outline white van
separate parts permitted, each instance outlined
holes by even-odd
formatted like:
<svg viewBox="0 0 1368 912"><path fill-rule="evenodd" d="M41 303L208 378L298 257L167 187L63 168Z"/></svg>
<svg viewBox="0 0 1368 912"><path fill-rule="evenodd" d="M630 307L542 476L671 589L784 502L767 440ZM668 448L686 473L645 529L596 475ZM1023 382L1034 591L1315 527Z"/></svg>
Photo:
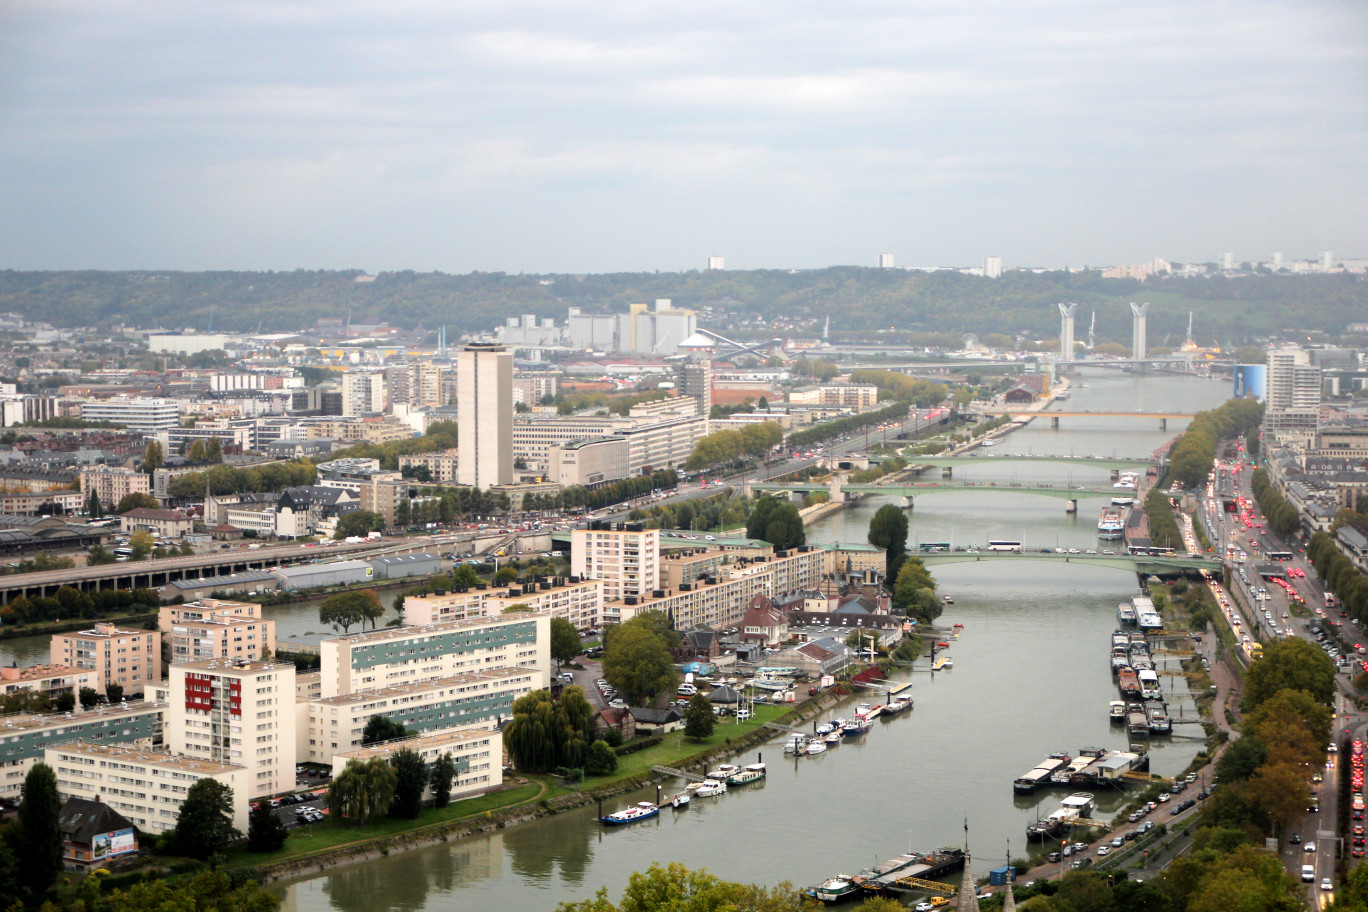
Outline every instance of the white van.
<svg viewBox="0 0 1368 912"><path fill-rule="evenodd" d="M1307 864L1302 866L1301 875L1302 882L1313 883L1315 879L1315 869L1313 865Z"/></svg>
<svg viewBox="0 0 1368 912"><path fill-rule="evenodd" d="M677 689L677 694L680 696L692 696L698 693L696 686L690 683L681 683Z"/></svg>

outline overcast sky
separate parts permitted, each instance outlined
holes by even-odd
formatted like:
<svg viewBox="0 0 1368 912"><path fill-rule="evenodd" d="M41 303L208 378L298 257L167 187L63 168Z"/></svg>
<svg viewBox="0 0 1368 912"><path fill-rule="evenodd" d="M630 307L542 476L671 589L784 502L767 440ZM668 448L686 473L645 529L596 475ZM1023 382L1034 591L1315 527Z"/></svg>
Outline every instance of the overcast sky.
<svg viewBox="0 0 1368 912"><path fill-rule="evenodd" d="M879 252L895 253L898 265L969 265L998 254L1007 266L1137 263L1155 255L1178 261L1315 255L1368 256L1368 4L1360 0L1165 0L813 2L806 0L580 0L574 3L496 0L0 0L0 268L328 269L567 272L702 268L708 255L724 255L729 269L874 265Z"/></svg>

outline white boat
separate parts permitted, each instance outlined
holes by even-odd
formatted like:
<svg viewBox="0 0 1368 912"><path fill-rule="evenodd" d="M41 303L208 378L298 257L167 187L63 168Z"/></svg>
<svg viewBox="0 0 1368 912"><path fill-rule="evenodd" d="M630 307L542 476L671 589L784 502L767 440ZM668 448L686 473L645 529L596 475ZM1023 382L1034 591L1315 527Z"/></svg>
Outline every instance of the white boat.
<svg viewBox="0 0 1368 912"><path fill-rule="evenodd" d="M783 749L783 753L802 753L806 743L804 736L794 734L785 743Z"/></svg>
<svg viewBox="0 0 1368 912"><path fill-rule="evenodd" d="M842 733L839 729L831 732L824 736L825 742L830 745L840 744L842 739Z"/></svg>
<svg viewBox="0 0 1368 912"><path fill-rule="evenodd" d="M708 771L707 778L720 781L725 781L731 776L740 770L740 766L731 764L722 764Z"/></svg>
<svg viewBox="0 0 1368 912"><path fill-rule="evenodd" d="M727 785L744 785L764 779L767 774L767 766L762 762L745 765L739 771L728 777Z"/></svg>
<svg viewBox="0 0 1368 912"><path fill-rule="evenodd" d="M1126 705L1124 701L1118 700L1110 701L1109 714L1110 721L1114 723L1123 723L1126 719Z"/></svg>
<svg viewBox="0 0 1368 912"><path fill-rule="evenodd" d="M806 751L807 755L812 755L822 753L827 750L827 745L824 738L820 738L814 737L807 742Z"/></svg>
<svg viewBox="0 0 1368 912"><path fill-rule="evenodd" d="M678 810L687 808L692 797L687 792L674 795L669 802L674 809Z"/></svg>
<svg viewBox="0 0 1368 912"><path fill-rule="evenodd" d="M1111 498L1111 505L1116 506L1128 507L1135 505L1135 498L1122 495L1118 495Z"/></svg>
<svg viewBox="0 0 1368 912"><path fill-rule="evenodd" d="M610 826L627 824L657 816L660 810L655 804L648 802L640 802L636 805L602 817L600 822Z"/></svg>
<svg viewBox="0 0 1368 912"><path fill-rule="evenodd" d="M910 695L904 694L900 694L893 697L892 701L883 709L883 714L889 716L898 714L905 710L913 707L914 701Z"/></svg>
<svg viewBox="0 0 1368 912"><path fill-rule="evenodd" d="M1103 508L1097 524L1097 534L1099 539L1110 540L1124 538L1125 520L1120 510L1109 508Z"/></svg>
<svg viewBox="0 0 1368 912"><path fill-rule="evenodd" d="M751 683L756 687L768 691L782 691L786 689L790 686L790 682L784 680L765 678L756 678Z"/></svg>
<svg viewBox="0 0 1368 912"><path fill-rule="evenodd" d="M997 445L1002 442L999 438L987 438L981 442L981 446L986 448Z"/></svg>
<svg viewBox="0 0 1368 912"><path fill-rule="evenodd" d="M702 782L692 783L686 788L696 796L701 798L718 796L724 794L727 789L726 782L710 779L706 779Z"/></svg>
<svg viewBox="0 0 1368 912"><path fill-rule="evenodd" d="M821 723L816 726L815 733L818 735L824 736L830 733L832 729L831 723Z"/></svg>

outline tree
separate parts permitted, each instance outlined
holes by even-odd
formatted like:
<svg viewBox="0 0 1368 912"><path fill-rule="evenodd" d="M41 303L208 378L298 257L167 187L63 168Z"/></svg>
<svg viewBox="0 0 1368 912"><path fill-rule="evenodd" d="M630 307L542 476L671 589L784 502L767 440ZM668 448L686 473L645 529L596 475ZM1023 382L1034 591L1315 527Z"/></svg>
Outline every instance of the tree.
<svg viewBox="0 0 1368 912"><path fill-rule="evenodd" d="M412 506L408 497L401 497L399 502L395 510L395 527L401 529L406 529L413 524L412 513Z"/></svg>
<svg viewBox="0 0 1368 912"><path fill-rule="evenodd" d="M173 839L178 852L204 861L224 851L229 842L241 836L240 831L233 827L233 788L211 778L203 778L194 783L189 789L181 805Z"/></svg>
<svg viewBox="0 0 1368 912"><path fill-rule="evenodd" d="M103 517L103 507L97 492L91 491L90 496L87 502L87 512L89 517L93 519L98 519Z"/></svg>
<svg viewBox="0 0 1368 912"><path fill-rule="evenodd" d="M147 445L141 470L150 476L157 469L165 466L164 454L161 442L152 439Z"/></svg>
<svg viewBox="0 0 1368 912"><path fill-rule="evenodd" d="M518 573L516 569L510 566L505 565L497 570L494 575L493 580L496 585L507 585L515 581L518 577Z"/></svg>
<svg viewBox="0 0 1368 912"><path fill-rule="evenodd" d="M202 464L208 462L207 451L206 446L203 440L195 439L186 452L186 459L193 464Z"/></svg>
<svg viewBox="0 0 1368 912"><path fill-rule="evenodd" d="M58 695L54 703L54 707L57 712L65 713L69 713L73 711L77 702L75 696L69 691L64 691ZM83 691L88 688L82 688Z"/></svg>
<svg viewBox="0 0 1368 912"><path fill-rule="evenodd" d="M58 793L55 771L45 763L39 760L29 771L24 781L18 815L22 836L17 846L21 881L32 893L41 894L52 884L61 870L64 841L58 822L62 801Z"/></svg>
<svg viewBox="0 0 1368 912"><path fill-rule="evenodd" d="M0 908L9 909L17 908L21 900L22 884L19 871L18 861L6 840L0 839Z"/></svg>
<svg viewBox="0 0 1368 912"><path fill-rule="evenodd" d="M383 531L385 527L385 520L381 514L370 511L354 511L345 514L338 519L334 539L343 540L349 537L365 536L374 531Z"/></svg>
<svg viewBox="0 0 1368 912"><path fill-rule="evenodd" d="M578 686L563 689L559 700L555 700L547 690L539 690L526 694L514 702L512 719L505 731L504 744L518 769L530 772L546 772L557 767L578 768L583 766L593 735L594 712Z"/></svg>
<svg viewBox="0 0 1368 912"><path fill-rule="evenodd" d="M422 797L428 783L429 777L427 766L420 755L411 748L405 747L394 753L390 761L395 773L395 788L389 811L390 816L405 819L416 819L422 811Z"/></svg>
<svg viewBox="0 0 1368 912"><path fill-rule="evenodd" d="M767 541L777 549L782 550L800 546L805 543L806 537L801 518L793 504L779 501L773 497L763 496L756 501L746 524L747 537Z"/></svg>
<svg viewBox="0 0 1368 912"><path fill-rule="evenodd" d="M216 464L221 463L223 459L223 452L221 439L217 437L210 438L206 450L206 460L211 463Z"/></svg>
<svg viewBox="0 0 1368 912"><path fill-rule="evenodd" d="M899 572L893 588L892 602L895 609L924 621L934 621L943 612L943 607L935 592L935 581L926 570L920 558L910 557L905 560Z"/></svg>
<svg viewBox="0 0 1368 912"><path fill-rule="evenodd" d="M91 566L107 565L117 562L117 557L111 552L103 546L97 543L91 546L87 552L86 565Z"/></svg>
<svg viewBox="0 0 1368 912"><path fill-rule="evenodd" d="M678 863L670 863L666 868L654 862L646 871L632 873L618 905L610 901L606 889L601 889L593 899L559 905L556 912L678 912L682 910L747 910L751 912L799 912L813 908L800 892L787 882L771 887L723 881L704 871L691 871Z"/></svg>
<svg viewBox="0 0 1368 912"><path fill-rule="evenodd" d="M348 590L325 599L319 606L319 618L321 622L342 630L344 635L353 624L363 625L369 619L373 629L384 613L384 608L378 596L372 590Z"/></svg>
<svg viewBox="0 0 1368 912"><path fill-rule="evenodd" d="M113 705L122 702L124 695L124 686L116 683L111 683L106 686L106 698L109 703Z"/></svg>
<svg viewBox="0 0 1368 912"><path fill-rule="evenodd" d="M636 623L635 619L618 627L608 639L603 658L603 674L605 679L628 698L628 702L638 705L647 697L671 687L675 679L675 671L670 650L663 638L647 626Z"/></svg>
<svg viewBox="0 0 1368 912"><path fill-rule="evenodd" d="M889 578L896 580L905 554L908 530L908 521L907 514L894 504L885 504L878 509L870 522L867 537L868 542L886 551L886 563L885 570Z"/></svg>
<svg viewBox="0 0 1368 912"><path fill-rule="evenodd" d="M335 779L329 789L328 797L330 811L337 819L356 826L362 826L370 819L386 812L393 800L396 784L396 773L381 757L373 757L365 762L355 759L349 760L345 768Z"/></svg>
<svg viewBox="0 0 1368 912"><path fill-rule="evenodd" d="M156 498L150 494L141 492L136 492L126 495L120 499L114 510L115 513L121 515L136 509L158 509L160 505Z"/></svg>
<svg viewBox="0 0 1368 912"><path fill-rule="evenodd" d="M408 738L412 733L402 724L377 714L369 718L362 734L362 745L368 745Z"/></svg>
<svg viewBox="0 0 1368 912"><path fill-rule="evenodd" d="M1324 652L1306 640L1296 637L1288 637L1265 645L1263 658L1253 663L1246 674L1242 704L1247 711L1251 711L1281 690L1304 690L1320 704L1329 706L1335 689L1335 666Z"/></svg>
<svg viewBox="0 0 1368 912"><path fill-rule="evenodd" d="M80 704L84 710L89 710L99 703L99 694L94 688L86 687L80 687L79 700Z"/></svg>
<svg viewBox="0 0 1368 912"><path fill-rule="evenodd" d="M551 657L557 662L558 668L563 664L571 661L583 652L580 636L575 628L567 619L559 617L552 617L550 624L550 649Z"/></svg>
<svg viewBox="0 0 1368 912"><path fill-rule="evenodd" d="M156 543L148 531L136 531L130 534L129 546L132 552L131 559L136 561L146 559L151 553Z"/></svg>
<svg viewBox="0 0 1368 912"><path fill-rule="evenodd" d="M714 732L716 718L711 703L704 694L696 694L690 698L684 714L685 720L685 735L696 741L704 740Z"/></svg>
<svg viewBox="0 0 1368 912"><path fill-rule="evenodd" d="M468 564L463 563L455 567L452 573L452 578L453 586L457 587L474 588L480 581L478 575L473 568Z"/></svg>
<svg viewBox="0 0 1368 912"><path fill-rule="evenodd" d="M255 853L265 853L275 851L282 847L289 835L288 830L268 802L262 801L249 813L248 850Z"/></svg>
<svg viewBox="0 0 1368 912"><path fill-rule="evenodd" d="M585 763L584 770L587 775L607 775L617 770L618 758L611 746L605 740L596 740L591 744Z"/></svg>
<svg viewBox="0 0 1368 912"><path fill-rule="evenodd" d="M431 768L430 779L430 785L433 795L434 807L438 809L446 807L450 801L450 791L457 772L454 760L450 754L442 753L436 760Z"/></svg>

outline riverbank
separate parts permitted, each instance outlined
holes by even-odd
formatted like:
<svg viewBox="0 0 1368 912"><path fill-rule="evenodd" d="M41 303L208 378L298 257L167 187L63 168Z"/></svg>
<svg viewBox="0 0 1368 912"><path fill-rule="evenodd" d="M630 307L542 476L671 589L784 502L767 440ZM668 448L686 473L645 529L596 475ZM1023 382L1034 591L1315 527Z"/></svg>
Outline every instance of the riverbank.
<svg viewBox="0 0 1368 912"><path fill-rule="evenodd" d="M36 624L8 626L0 627L0 640L13 639L75 631L90 627L96 623L108 623L126 627L151 624L154 628L158 617L157 612L122 615L101 616L92 618L60 619Z"/></svg>
<svg viewBox="0 0 1368 912"><path fill-rule="evenodd" d="M530 777L513 780L511 787L453 804L439 812L429 806L415 822L383 818L355 831L329 820L310 828L316 836L295 828L285 847L275 853L254 855L241 846L229 852L228 866L247 870L262 883L310 875L342 866L527 824L623 795L672 778L649 767L704 768L751 750L774 738L777 730L765 727L767 721L796 728L851 697L839 687L807 699L756 723L738 737L730 737L727 724L719 725L708 742L682 755L668 749L656 757L658 745L622 759L636 759L632 772L591 788L576 789L554 783L550 777ZM303 839L318 839L317 848L299 846Z"/></svg>

